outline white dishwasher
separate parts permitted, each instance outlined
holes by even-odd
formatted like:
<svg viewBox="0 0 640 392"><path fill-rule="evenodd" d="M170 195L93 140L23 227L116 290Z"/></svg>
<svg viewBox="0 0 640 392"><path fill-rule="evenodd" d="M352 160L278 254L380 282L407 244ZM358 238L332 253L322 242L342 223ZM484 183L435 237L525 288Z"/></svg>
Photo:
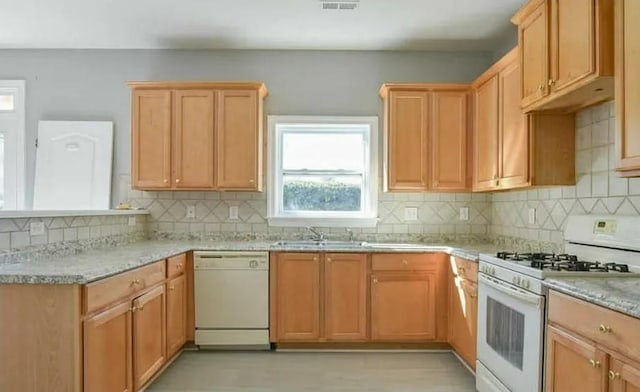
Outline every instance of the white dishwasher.
<svg viewBox="0 0 640 392"><path fill-rule="evenodd" d="M228 348L269 349L269 261L268 252L235 252L199 251L194 253L195 328L195 343L202 348Z"/></svg>

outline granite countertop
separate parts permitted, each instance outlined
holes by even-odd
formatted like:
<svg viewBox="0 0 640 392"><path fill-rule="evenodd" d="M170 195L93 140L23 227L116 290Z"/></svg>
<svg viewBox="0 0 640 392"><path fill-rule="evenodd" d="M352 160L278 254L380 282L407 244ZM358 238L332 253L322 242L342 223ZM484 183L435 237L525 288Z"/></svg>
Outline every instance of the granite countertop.
<svg viewBox="0 0 640 392"><path fill-rule="evenodd" d="M193 250L246 251L336 252L357 253L386 253L397 252L404 253L445 252L461 258L477 261L480 253L495 253L495 246L490 244L470 244L464 245L448 244L370 244L355 248L351 246L328 246L320 248L316 246L305 246L277 245L273 242L244 241L240 242L206 241L191 242L187 241L154 240L137 242L122 246L105 248L69 256L56 256L13 262L0 263L0 283L35 284L83 284L97 280L182 253Z"/></svg>
<svg viewBox="0 0 640 392"><path fill-rule="evenodd" d="M628 315L633 317L640 318L640 278L636 277L555 277L544 279L543 284L552 289L584 300Z"/></svg>

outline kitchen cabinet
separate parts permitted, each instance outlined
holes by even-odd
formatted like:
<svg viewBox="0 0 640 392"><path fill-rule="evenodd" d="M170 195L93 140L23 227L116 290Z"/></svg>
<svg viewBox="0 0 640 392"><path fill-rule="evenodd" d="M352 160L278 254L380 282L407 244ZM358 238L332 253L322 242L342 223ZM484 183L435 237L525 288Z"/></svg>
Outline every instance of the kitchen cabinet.
<svg viewBox="0 0 640 392"><path fill-rule="evenodd" d="M472 85L475 97L474 168L473 191L503 190L533 186L568 185L575 184L575 120L572 114L524 114L519 107L520 77L517 47L506 55L476 80Z"/></svg>
<svg viewBox="0 0 640 392"><path fill-rule="evenodd" d="M170 188L171 172L171 91L163 89L157 90L133 90L132 96L132 184L140 189L153 188L161 189Z"/></svg>
<svg viewBox="0 0 640 392"><path fill-rule="evenodd" d="M367 275L367 254L325 254L324 266L324 337L329 341L364 341L368 338L367 305L368 286Z"/></svg>
<svg viewBox="0 0 640 392"><path fill-rule="evenodd" d="M171 358L185 344L187 331L186 330L187 296L186 277L182 275L169 280L166 284L166 313L167 317L166 330L166 336L167 358Z"/></svg>
<svg viewBox="0 0 640 392"><path fill-rule="evenodd" d="M637 71L640 67L640 44L637 38L640 34L640 2L633 0L615 0L615 7L616 29L615 33L616 53L616 87L615 91L616 123L616 168L619 175L625 177L631 177L640 176L640 111L636 108L640 107L640 75Z"/></svg>
<svg viewBox="0 0 640 392"><path fill-rule="evenodd" d="M136 189L210 190L262 191L263 134L263 100L267 93L265 84L249 82L129 82L132 94L132 187Z"/></svg>
<svg viewBox="0 0 640 392"><path fill-rule="evenodd" d="M320 255L313 253L279 253L275 262L275 268L271 268L271 274L275 274L276 278L275 287L276 291L275 318L275 325L278 341L318 341L321 335L320 326L320 307L321 285L320 278L321 268Z"/></svg>
<svg viewBox="0 0 640 392"><path fill-rule="evenodd" d="M444 255L434 254L401 254L377 254L372 256L371 289L371 340L376 341L420 342L435 341L446 341L446 317L436 317L440 314L446 313L447 305L446 265L444 261Z"/></svg>
<svg viewBox="0 0 640 392"><path fill-rule="evenodd" d="M605 392L610 391L640 391L640 349L637 344L640 334L640 320L551 290L549 296L546 369L546 391L580 390Z"/></svg>
<svg viewBox="0 0 640 392"><path fill-rule="evenodd" d="M137 391L149 381L158 370L164 365L166 358L165 325L166 321L165 306L165 292L164 285L160 285L154 289L142 295L133 301L133 353L134 375L134 384Z"/></svg>
<svg viewBox="0 0 640 392"><path fill-rule="evenodd" d="M380 95L384 101L385 120L384 143L385 189L389 191L455 191L468 190L470 183L469 167L471 163L467 158L470 147L469 135L470 125L469 84L418 84L386 83L380 90Z"/></svg>
<svg viewBox="0 0 640 392"><path fill-rule="evenodd" d="M518 26L520 55L521 88L521 106L524 111L559 110L574 112L584 107L613 98L614 87L613 72L613 4L612 0L574 0L570 1L550 0L530 0L512 17L512 22Z"/></svg>
<svg viewBox="0 0 640 392"><path fill-rule="evenodd" d="M631 363L628 360L613 358L610 363L610 369L608 373L609 381L610 379L609 391L614 392L636 392L640 391L640 365Z"/></svg>
<svg viewBox="0 0 640 392"><path fill-rule="evenodd" d="M448 335L449 343L471 368L475 369L476 355L478 308L477 263L459 258L451 257L450 262L451 267L449 283L448 306Z"/></svg>
<svg viewBox="0 0 640 392"><path fill-rule="evenodd" d="M84 391L110 392L114 391L123 392L133 392L132 377L132 328L131 303L127 301L88 318L84 323Z"/></svg>
<svg viewBox="0 0 640 392"><path fill-rule="evenodd" d="M214 91L208 90L173 90L174 125L173 142L174 171L173 175L175 188L213 188L215 184L214 177L214 150L215 146L214 109Z"/></svg>
<svg viewBox="0 0 640 392"><path fill-rule="evenodd" d="M607 358L606 354L587 341L578 338L553 327L548 327L547 332L546 383L546 392L561 392L575 390L587 392L606 391L607 381Z"/></svg>

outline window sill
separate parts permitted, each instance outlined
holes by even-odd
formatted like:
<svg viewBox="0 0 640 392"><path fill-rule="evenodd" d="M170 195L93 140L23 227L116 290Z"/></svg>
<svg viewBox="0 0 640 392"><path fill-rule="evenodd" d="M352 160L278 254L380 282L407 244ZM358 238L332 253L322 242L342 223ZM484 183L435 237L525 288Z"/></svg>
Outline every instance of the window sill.
<svg viewBox="0 0 640 392"><path fill-rule="evenodd" d="M284 227L306 227L310 226L317 227L335 227L358 228L372 228L376 227L379 218L319 218L287 217L269 217L268 222L269 226Z"/></svg>

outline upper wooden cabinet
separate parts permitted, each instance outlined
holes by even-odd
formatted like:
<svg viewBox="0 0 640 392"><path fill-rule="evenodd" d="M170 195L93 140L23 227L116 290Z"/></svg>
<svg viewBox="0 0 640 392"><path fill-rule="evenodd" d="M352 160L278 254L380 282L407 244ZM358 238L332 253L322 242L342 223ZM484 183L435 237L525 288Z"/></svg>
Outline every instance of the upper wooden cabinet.
<svg viewBox="0 0 640 392"><path fill-rule="evenodd" d="M268 94L263 83L207 82L131 82L132 96L132 187L136 189L215 190L262 191L263 135L263 98Z"/></svg>
<svg viewBox="0 0 640 392"><path fill-rule="evenodd" d="M469 85L463 84L436 85L432 84L410 84L395 83L383 85L379 93L384 100L385 120L385 188L390 191L457 191L470 190L470 162L467 158L470 148L469 137L470 125Z"/></svg>
<svg viewBox="0 0 640 392"><path fill-rule="evenodd" d="M615 0L616 26L615 38L616 44L616 167L620 175L625 177L640 176L640 109L640 72L640 42L638 38L640 34L640 2L636 0Z"/></svg>
<svg viewBox="0 0 640 392"><path fill-rule="evenodd" d="M613 2L609 0L531 0L512 18L512 22L518 25L519 36L521 85L521 106L527 112L531 111L552 110L576 111L581 108L613 98L614 87L613 74Z"/></svg>
<svg viewBox="0 0 640 392"><path fill-rule="evenodd" d="M519 99L521 86L517 49L513 49L481 76L472 84L475 98L474 162L473 191L501 190L532 186L569 185L575 184L575 139L575 120L572 114L551 114L539 113L525 115L519 107Z"/></svg>

